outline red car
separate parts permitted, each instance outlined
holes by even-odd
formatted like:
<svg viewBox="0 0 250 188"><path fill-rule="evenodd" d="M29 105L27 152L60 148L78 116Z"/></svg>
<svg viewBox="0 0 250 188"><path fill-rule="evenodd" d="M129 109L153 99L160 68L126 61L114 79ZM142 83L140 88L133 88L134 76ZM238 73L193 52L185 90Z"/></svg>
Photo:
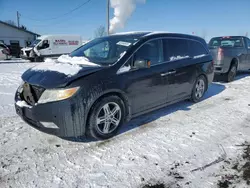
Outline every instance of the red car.
<svg viewBox="0 0 250 188"><path fill-rule="evenodd" d="M7 55L10 55L10 50L5 44L1 43L0 44L0 49L3 49L3 53Z"/></svg>

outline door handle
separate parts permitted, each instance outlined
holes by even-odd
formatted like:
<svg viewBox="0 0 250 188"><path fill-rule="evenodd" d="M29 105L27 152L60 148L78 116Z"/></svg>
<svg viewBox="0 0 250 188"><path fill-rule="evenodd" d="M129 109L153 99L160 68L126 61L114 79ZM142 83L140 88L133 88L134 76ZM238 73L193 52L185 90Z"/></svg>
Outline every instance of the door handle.
<svg viewBox="0 0 250 188"><path fill-rule="evenodd" d="M176 70L171 70L171 71L164 73L161 74L162 77L169 75L175 74L176 72Z"/></svg>

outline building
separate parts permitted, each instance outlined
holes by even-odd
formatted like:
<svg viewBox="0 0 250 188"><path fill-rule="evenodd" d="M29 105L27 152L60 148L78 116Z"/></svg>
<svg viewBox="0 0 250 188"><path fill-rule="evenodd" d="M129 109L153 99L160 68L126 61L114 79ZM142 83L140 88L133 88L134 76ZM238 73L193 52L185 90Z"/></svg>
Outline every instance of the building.
<svg viewBox="0 0 250 188"><path fill-rule="evenodd" d="M0 21L0 44L1 42L7 45L11 50L12 55L18 56L20 52L20 48L25 47L28 45L40 35L35 33L15 26L2 21Z"/></svg>

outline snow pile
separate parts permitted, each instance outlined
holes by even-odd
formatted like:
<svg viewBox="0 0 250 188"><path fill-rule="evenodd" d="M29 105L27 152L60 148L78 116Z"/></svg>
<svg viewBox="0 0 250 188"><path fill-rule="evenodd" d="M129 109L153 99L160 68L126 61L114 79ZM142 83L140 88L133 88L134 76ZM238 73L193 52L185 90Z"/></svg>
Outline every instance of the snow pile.
<svg viewBox="0 0 250 188"><path fill-rule="evenodd" d="M31 108L30 104L29 106L25 101L18 101L17 100L16 105L20 107L24 107Z"/></svg>
<svg viewBox="0 0 250 188"><path fill-rule="evenodd" d="M57 72L64 74L68 76L73 76L77 74L82 68L82 67L76 64L62 63L58 63L52 60L48 60L44 63L39 65L32 68L30 69L34 71L44 72L48 71Z"/></svg>
<svg viewBox="0 0 250 188"><path fill-rule="evenodd" d="M43 72L48 71L52 71L62 73L68 76L73 76L77 74L83 67L81 66L100 66L87 60L86 58L82 57L71 57L67 55L63 55L59 57L57 61L55 60L50 59L46 59L45 63L39 65L32 68L32 70Z"/></svg>
<svg viewBox="0 0 250 188"><path fill-rule="evenodd" d="M206 56L206 54L204 54L200 55L194 56L194 59L200 58Z"/></svg>
<svg viewBox="0 0 250 188"><path fill-rule="evenodd" d="M179 60L187 58L189 58L189 56L172 56L171 58L170 56L170 61Z"/></svg>
<svg viewBox="0 0 250 188"><path fill-rule="evenodd" d="M110 24L110 28L109 28L111 33L115 32L116 30L120 28L124 28L126 22L132 14L134 11L136 7L136 3L138 2L140 3L144 3L147 1L145 0L111 0L111 7L114 8L114 18L111 19Z"/></svg>
<svg viewBox="0 0 250 188"><path fill-rule="evenodd" d="M125 50L122 54L121 52L119 59L118 58L117 62L121 60L127 52Z"/></svg>
<svg viewBox="0 0 250 188"><path fill-rule="evenodd" d="M63 55L59 57L58 60L59 62L63 63L67 63L80 65L93 66L98 66L100 65L91 62L85 57L71 57L68 55Z"/></svg>
<svg viewBox="0 0 250 188"><path fill-rule="evenodd" d="M131 67L129 64L128 66L124 66L120 68L117 72L118 74L122 73L127 72L131 69Z"/></svg>

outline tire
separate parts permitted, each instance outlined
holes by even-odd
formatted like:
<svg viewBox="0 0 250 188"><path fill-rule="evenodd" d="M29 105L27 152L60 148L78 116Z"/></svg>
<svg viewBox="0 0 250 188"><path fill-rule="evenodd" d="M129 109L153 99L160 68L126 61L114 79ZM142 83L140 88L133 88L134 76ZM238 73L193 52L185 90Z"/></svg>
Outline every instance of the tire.
<svg viewBox="0 0 250 188"><path fill-rule="evenodd" d="M33 58L29 58L29 59L31 63L35 62L35 59Z"/></svg>
<svg viewBox="0 0 250 188"><path fill-rule="evenodd" d="M228 72L224 75L224 78L226 82L230 82L234 81L235 77L237 73L237 65L234 63L233 63L230 68Z"/></svg>
<svg viewBox="0 0 250 188"><path fill-rule="evenodd" d="M202 75L197 78L192 91L191 97L191 101L196 103L200 101L201 101L201 100L205 93L207 89L207 78L206 80L205 76Z"/></svg>
<svg viewBox="0 0 250 188"><path fill-rule="evenodd" d="M38 56L37 55L34 59L34 62L43 62L43 58Z"/></svg>
<svg viewBox="0 0 250 188"><path fill-rule="evenodd" d="M125 121L125 106L123 101L117 96L110 96L103 98L95 103L91 111L90 110L90 114L87 126L87 136L90 137L98 139L107 139L113 137L118 131L121 126ZM115 110L116 108L117 112L112 114ZM98 125L98 119L100 123Z"/></svg>

